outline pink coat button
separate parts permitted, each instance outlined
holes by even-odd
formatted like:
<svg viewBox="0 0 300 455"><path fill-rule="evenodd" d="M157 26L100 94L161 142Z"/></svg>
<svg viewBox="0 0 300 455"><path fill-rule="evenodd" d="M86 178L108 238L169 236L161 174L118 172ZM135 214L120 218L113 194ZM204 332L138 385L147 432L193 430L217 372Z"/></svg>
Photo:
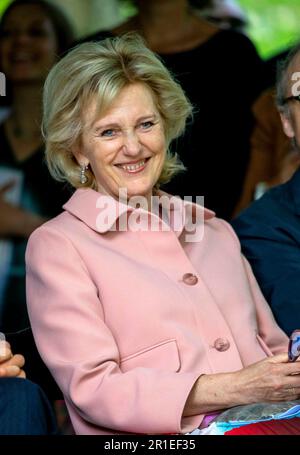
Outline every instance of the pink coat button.
<svg viewBox="0 0 300 455"><path fill-rule="evenodd" d="M223 338L219 338L215 340L214 345L215 349L221 352L228 350L230 346L230 342L227 339Z"/></svg>
<svg viewBox="0 0 300 455"><path fill-rule="evenodd" d="M198 283L198 279L197 276L191 273L187 273L183 275L183 282L188 285L196 285Z"/></svg>

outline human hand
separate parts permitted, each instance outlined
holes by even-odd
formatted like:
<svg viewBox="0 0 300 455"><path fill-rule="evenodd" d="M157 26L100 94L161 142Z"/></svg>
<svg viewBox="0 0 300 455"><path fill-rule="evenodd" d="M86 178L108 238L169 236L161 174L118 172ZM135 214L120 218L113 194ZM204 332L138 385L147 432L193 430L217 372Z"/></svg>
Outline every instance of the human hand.
<svg viewBox="0 0 300 455"><path fill-rule="evenodd" d="M295 400L300 398L300 361L292 362L288 362L288 354L281 354L267 358L242 369L229 373L224 373L206 374L200 375L190 392L183 411L183 416L190 416L198 414L205 414L222 409L227 409L235 406L261 402L274 402Z"/></svg>
<svg viewBox="0 0 300 455"><path fill-rule="evenodd" d="M3 377L13 377L26 378L26 375L23 369L22 369L25 363L25 360L23 356L19 354L13 355L9 343L5 341L1 341L0 360L0 379Z"/></svg>
<svg viewBox="0 0 300 455"><path fill-rule="evenodd" d="M233 373L233 386L236 390L237 397L239 397L240 404L246 404L258 402L267 402L290 401L300 398L300 362L290 363L287 354L281 354L265 359Z"/></svg>

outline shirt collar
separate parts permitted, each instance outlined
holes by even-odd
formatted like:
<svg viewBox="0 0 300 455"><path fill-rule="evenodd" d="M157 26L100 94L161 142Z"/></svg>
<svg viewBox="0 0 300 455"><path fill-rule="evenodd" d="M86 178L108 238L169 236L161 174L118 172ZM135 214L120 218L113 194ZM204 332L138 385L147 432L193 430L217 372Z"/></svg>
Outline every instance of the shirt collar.
<svg viewBox="0 0 300 455"><path fill-rule="evenodd" d="M148 213L141 209L135 209L125 203L120 202L108 195L103 194L89 188L77 189L69 200L64 204L63 209L82 221L88 226L95 231L103 234L113 229L116 223L120 222L125 215L129 216L131 212ZM214 212L194 203L171 195L162 191L157 191L159 202L165 211L164 213L169 213L169 224L179 238L184 227L189 227L189 225L202 222L210 219L216 216ZM158 199L154 199L154 205Z"/></svg>

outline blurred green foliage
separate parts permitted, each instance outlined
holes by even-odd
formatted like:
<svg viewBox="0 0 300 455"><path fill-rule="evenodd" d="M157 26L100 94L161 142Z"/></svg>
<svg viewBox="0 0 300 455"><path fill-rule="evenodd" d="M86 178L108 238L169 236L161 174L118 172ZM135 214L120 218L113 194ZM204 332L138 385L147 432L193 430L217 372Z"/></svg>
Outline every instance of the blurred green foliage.
<svg viewBox="0 0 300 455"><path fill-rule="evenodd" d="M2 15L2 12L5 10L9 3L11 3L11 0L0 0L0 15Z"/></svg>
<svg viewBox="0 0 300 455"><path fill-rule="evenodd" d="M123 17L125 19L136 14L137 10L132 1L130 0L119 0L120 7L120 11L121 17Z"/></svg>
<svg viewBox="0 0 300 455"><path fill-rule="evenodd" d="M262 58L267 58L289 47L300 39L300 0L239 0L238 2L246 13L249 20L250 25L247 30L250 37L255 44Z"/></svg>

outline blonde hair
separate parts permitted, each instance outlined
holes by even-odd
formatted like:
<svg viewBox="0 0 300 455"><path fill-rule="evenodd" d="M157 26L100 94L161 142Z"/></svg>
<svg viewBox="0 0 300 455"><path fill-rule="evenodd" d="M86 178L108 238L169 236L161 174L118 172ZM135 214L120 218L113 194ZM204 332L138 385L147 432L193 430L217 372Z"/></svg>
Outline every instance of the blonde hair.
<svg viewBox="0 0 300 455"><path fill-rule="evenodd" d="M192 113L192 107L181 87L172 77L170 73L155 54L146 47L141 37L131 33L122 37L110 38L97 42L89 42L81 44L73 49L52 68L45 82L43 98L43 132L46 143L46 159L50 172L54 178L60 181L67 181L76 188L81 187L87 187L96 188L96 182L90 167L86 174L89 180L84 184L79 183L80 167L73 156L72 148L79 143L84 127L82 119L82 112L92 98L96 96L98 109L96 113L103 113L118 95L124 87L134 83L143 83L150 89L163 122L167 148L172 140L183 133L187 119ZM168 150L162 171L156 186L167 182L176 174L185 169L179 158Z"/></svg>

